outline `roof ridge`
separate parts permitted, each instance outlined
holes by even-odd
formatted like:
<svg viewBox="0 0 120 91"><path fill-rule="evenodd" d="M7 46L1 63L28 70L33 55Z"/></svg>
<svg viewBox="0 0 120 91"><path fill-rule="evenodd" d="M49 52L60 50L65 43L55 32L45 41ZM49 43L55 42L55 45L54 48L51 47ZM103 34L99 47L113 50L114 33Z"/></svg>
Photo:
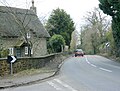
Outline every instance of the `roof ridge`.
<svg viewBox="0 0 120 91"><path fill-rule="evenodd" d="M27 14L36 15L32 10L28 9L23 9L14 7L4 6L0 6L0 12L7 13L11 13L22 14ZM27 12L28 13L26 13L26 12Z"/></svg>

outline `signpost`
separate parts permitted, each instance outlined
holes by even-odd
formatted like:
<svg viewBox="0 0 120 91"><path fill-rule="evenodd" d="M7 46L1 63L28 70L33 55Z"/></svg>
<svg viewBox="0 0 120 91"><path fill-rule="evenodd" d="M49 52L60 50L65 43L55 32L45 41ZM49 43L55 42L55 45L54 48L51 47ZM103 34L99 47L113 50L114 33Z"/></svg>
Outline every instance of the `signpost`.
<svg viewBox="0 0 120 91"><path fill-rule="evenodd" d="M16 57L14 56L8 56L7 62L8 61L10 64L10 70L12 72L10 72L12 76L13 72L13 68L12 64L16 61Z"/></svg>

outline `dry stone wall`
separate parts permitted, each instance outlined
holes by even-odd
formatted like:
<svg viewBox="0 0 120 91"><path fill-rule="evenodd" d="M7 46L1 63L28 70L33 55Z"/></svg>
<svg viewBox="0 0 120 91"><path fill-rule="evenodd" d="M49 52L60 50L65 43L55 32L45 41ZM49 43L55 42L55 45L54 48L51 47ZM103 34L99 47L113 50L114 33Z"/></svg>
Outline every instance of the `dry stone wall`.
<svg viewBox="0 0 120 91"><path fill-rule="evenodd" d="M52 54L44 56L32 58L18 58L16 62L12 64L14 65L12 65L13 67L13 73L15 73L25 70L34 68L35 69L41 68L47 66L56 67L66 58L64 57L63 56L60 52L60 54ZM10 64L8 63L6 58L4 59L0 59L0 76L3 76L11 74L10 73Z"/></svg>

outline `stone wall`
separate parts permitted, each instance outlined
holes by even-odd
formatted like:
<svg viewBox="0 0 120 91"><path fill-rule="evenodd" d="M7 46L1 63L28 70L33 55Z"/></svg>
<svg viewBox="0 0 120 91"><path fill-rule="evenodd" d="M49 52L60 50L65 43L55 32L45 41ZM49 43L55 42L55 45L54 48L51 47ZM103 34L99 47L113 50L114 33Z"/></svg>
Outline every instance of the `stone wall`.
<svg viewBox="0 0 120 91"><path fill-rule="evenodd" d="M0 76L1 76L9 74L10 70L10 66L7 62L6 59L0 59Z"/></svg>
<svg viewBox="0 0 120 91"><path fill-rule="evenodd" d="M17 58L17 61L14 63L13 63L12 67L13 65L13 73L15 73L25 70L34 68L35 69L41 68L47 66L57 67L64 59L63 55L61 53L59 54L52 54L44 56L32 58ZM0 59L0 76L3 76L11 74L10 73L10 64L8 63L6 58L4 59Z"/></svg>

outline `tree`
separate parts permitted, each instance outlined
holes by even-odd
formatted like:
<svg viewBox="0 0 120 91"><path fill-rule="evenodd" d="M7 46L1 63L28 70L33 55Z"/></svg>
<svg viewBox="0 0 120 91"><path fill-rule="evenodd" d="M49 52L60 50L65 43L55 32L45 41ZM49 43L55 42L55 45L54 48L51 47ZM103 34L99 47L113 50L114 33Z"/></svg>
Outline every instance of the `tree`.
<svg viewBox="0 0 120 91"><path fill-rule="evenodd" d="M99 46L106 42L106 40L105 35L108 28L109 24L107 20L107 16L103 15L103 14L100 10L99 8L94 8L94 10L89 12L88 11L86 16L84 16L84 18L86 22L86 26L85 24L82 30L81 35L82 44L83 44L82 47L87 46L92 46L87 48L92 48L93 51L90 53L95 54L98 52L99 52ZM82 43L85 42L89 43L89 45L86 44L86 43ZM83 36L85 36L89 39L87 39ZM84 41L84 39L86 40L88 41ZM85 47L84 49L86 49Z"/></svg>
<svg viewBox="0 0 120 91"><path fill-rule="evenodd" d="M87 53L85 54L96 54L98 52L98 48L99 44L100 44L98 40L99 40L99 36L98 33L88 26L86 26L88 25L84 26L80 29L82 29L81 33L81 37L80 35L82 42L81 40L81 45L82 49Z"/></svg>
<svg viewBox="0 0 120 91"><path fill-rule="evenodd" d="M85 18L87 22L89 25L89 26L93 26L96 30L94 30L98 32L100 37L103 38L107 30L109 25L111 24L108 22L111 22L107 20L107 16L104 15L99 8L94 8L94 10L90 12L89 11L86 17L85 15Z"/></svg>
<svg viewBox="0 0 120 91"><path fill-rule="evenodd" d="M54 35L49 39L48 46L49 52L59 52L63 51L63 47L65 46L65 42L64 38L60 35L54 34L56 35Z"/></svg>
<svg viewBox="0 0 120 91"><path fill-rule="evenodd" d="M46 24L46 28L51 36L55 35L53 34L58 34L62 35L66 42L66 45L70 46L71 36L72 32L75 30L74 23L70 17L70 15L68 15L63 9L59 9L59 8L55 10L54 9L50 16Z"/></svg>
<svg viewBox="0 0 120 91"><path fill-rule="evenodd" d="M106 37L107 38L109 45L110 49L108 50L110 51L109 54L110 55L116 54L115 53L115 47L113 35L111 27L110 27L108 32L107 30Z"/></svg>
<svg viewBox="0 0 120 91"><path fill-rule="evenodd" d="M104 13L111 16L112 18L112 30L115 43L116 49L116 56L120 56L120 0L99 0L100 4L99 5L100 9L103 10Z"/></svg>
<svg viewBox="0 0 120 91"><path fill-rule="evenodd" d="M78 40L77 41L78 37L78 32L77 31L73 31L71 37L70 50L73 51L77 48Z"/></svg>

